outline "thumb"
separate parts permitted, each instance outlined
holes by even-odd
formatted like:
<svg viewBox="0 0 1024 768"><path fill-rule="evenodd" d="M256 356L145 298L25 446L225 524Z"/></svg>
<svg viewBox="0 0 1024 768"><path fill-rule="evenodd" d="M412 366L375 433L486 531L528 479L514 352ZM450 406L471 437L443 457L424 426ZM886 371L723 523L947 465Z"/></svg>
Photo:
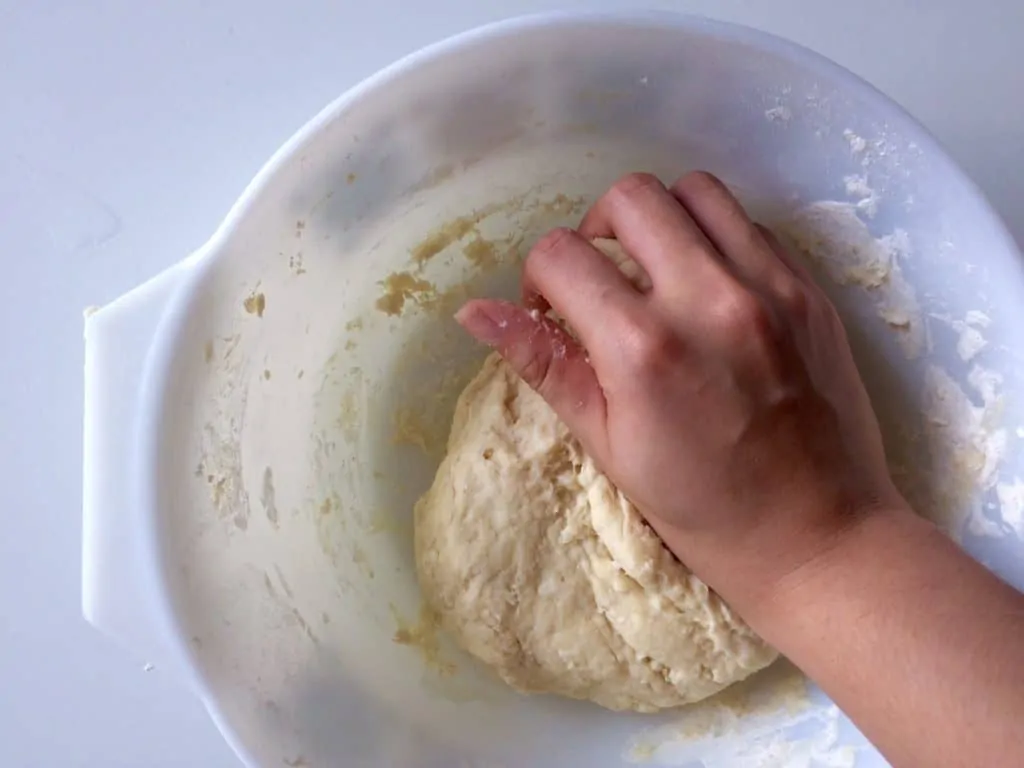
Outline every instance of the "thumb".
<svg viewBox="0 0 1024 768"><path fill-rule="evenodd" d="M543 314L506 301L485 299L468 301L455 315L456 321L479 341L496 349L518 375L532 388L540 394L592 455L602 453L599 448L604 443L606 404L603 392L585 351L563 327Z"/></svg>

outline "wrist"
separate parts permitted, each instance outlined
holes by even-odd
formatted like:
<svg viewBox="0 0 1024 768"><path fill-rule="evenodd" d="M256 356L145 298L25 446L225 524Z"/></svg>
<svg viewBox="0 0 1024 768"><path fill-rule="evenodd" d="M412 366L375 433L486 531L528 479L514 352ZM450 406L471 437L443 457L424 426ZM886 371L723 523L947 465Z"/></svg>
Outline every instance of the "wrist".
<svg viewBox="0 0 1024 768"><path fill-rule="evenodd" d="M913 542L933 536L945 538L932 524L917 515L905 504L871 508L850 519L784 563L784 567L766 577L763 584L745 588L736 595L734 607L755 630L775 646L786 646L786 635L798 625L796 618L811 604L831 601L851 588L862 570L876 564L900 559L905 553L913 549Z"/></svg>
<svg viewBox="0 0 1024 768"><path fill-rule="evenodd" d="M851 556L867 547L883 546L909 535L920 535L922 527L935 528L916 515L901 498L888 505L874 505L836 516L773 515L757 528L740 534L732 533L727 537L670 530L658 531L669 548L689 567L728 602L756 631L762 631L758 625L770 624L785 616L799 598L795 593L814 588L815 583L827 582L850 564Z"/></svg>

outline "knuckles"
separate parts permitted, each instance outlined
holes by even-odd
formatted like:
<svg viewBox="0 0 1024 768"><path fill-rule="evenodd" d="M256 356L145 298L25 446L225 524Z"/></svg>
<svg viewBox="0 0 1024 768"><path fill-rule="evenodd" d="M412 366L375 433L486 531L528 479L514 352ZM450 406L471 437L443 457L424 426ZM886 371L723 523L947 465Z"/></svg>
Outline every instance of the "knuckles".
<svg viewBox="0 0 1024 768"><path fill-rule="evenodd" d="M673 185L673 189L685 194L696 197L719 196L724 192L730 194L722 181L708 171L698 170L682 175Z"/></svg>
<svg viewBox="0 0 1024 768"><path fill-rule="evenodd" d="M777 302L788 320L801 325L806 325L809 318L812 298L806 288L796 279L783 279L775 288Z"/></svg>
<svg viewBox="0 0 1024 768"><path fill-rule="evenodd" d="M660 180L652 174L643 172L634 172L619 178L612 186L606 194L607 199L612 203L619 204L645 197L646 193L652 188L664 190L664 186Z"/></svg>
<svg viewBox="0 0 1024 768"><path fill-rule="evenodd" d="M528 286L532 289L543 282L545 274L550 273L553 262L559 258L559 252L563 251L576 235L572 230L563 227L551 230L539 239L530 251L525 261L523 269L524 279L524 286Z"/></svg>
<svg viewBox="0 0 1024 768"><path fill-rule="evenodd" d="M780 345L785 343L772 310L754 294L738 286L721 289L715 296L708 296L693 315L695 321L690 328L678 328L655 313L640 312L619 317L612 323L622 363L632 376L649 379L661 377L679 364L687 349L695 344L711 350L745 369L774 370L780 357Z"/></svg>
<svg viewBox="0 0 1024 768"><path fill-rule="evenodd" d="M784 349L791 344L790 335L784 328L793 324L785 318L781 327L776 315L769 306L755 295L740 287L726 292L715 300L709 309L709 331L713 336L719 348L735 368L753 374L762 386L769 386L773 382L788 378L783 361L790 356Z"/></svg>
<svg viewBox="0 0 1024 768"><path fill-rule="evenodd" d="M662 374L678 360L682 352L683 344L679 334L658 319L650 317L624 317L618 321L619 350L626 366L632 375L644 377L656 377Z"/></svg>
<svg viewBox="0 0 1024 768"><path fill-rule="evenodd" d="M535 256L543 257L551 254L555 252L571 238L576 234L570 228L564 227L559 227L553 229L545 234L536 242L531 251L530 256Z"/></svg>
<svg viewBox="0 0 1024 768"><path fill-rule="evenodd" d="M774 330L772 315L766 305L752 293L737 285L720 289L717 295L709 298L705 311L708 317L708 324L712 332L729 345L748 343L754 337L759 340L766 340Z"/></svg>

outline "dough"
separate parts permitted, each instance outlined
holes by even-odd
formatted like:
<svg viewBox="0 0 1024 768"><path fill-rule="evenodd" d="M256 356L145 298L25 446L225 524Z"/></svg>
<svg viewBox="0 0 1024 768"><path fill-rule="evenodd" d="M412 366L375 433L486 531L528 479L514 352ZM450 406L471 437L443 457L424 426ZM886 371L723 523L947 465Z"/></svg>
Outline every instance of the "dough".
<svg viewBox="0 0 1024 768"><path fill-rule="evenodd" d="M445 457L430 488L415 507L415 547L418 575L425 597L460 646L495 670L509 684L522 692L544 692L593 701L609 709L648 712L701 700L769 665L778 656L713 592L670 554L632 505L595 466L546 403L494 354L459 397ZM631 263L623 269L635 280L647 277Z"/></svg>

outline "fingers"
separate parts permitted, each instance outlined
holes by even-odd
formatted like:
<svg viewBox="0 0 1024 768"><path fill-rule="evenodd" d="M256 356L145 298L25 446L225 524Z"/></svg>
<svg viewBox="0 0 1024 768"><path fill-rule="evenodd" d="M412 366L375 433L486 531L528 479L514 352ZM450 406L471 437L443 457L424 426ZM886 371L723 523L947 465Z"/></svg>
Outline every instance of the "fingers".
<svg viewBox="0 0 1024 768"><path fill-rule="evenodd" d="M777 258L801 281L812 286L817 285L808 271L789 251L769 228L760 224L754 224Z"/></svg>
<svg viewBox="0 0 1024 768"><path fill-rule="evenodd" d="M708 172L692 172L681 177L671 186L671 193L685 208L718 252L726 258L739 277L752 287L764 291L774 291L779 281L790 277L789 271L777 256L759 229L755 226L738 200L718 178Z"/></svg>
<svg viewBox="0 0 1024 768"><path fill-rule="evenodd" d="M775 234L764 225L756 225L775 255L786 267L795 278L787 287L784 283L782 290L777 291L776 300L786 311L789 317L800 325L806 326L810 317L814 315L828 323L837 323L842 328L842 322L831 301L815 280L807 268L783 245Z"/></svg>
<svg viewBox="0 0 1024 768"><path fill-rule="evenodd" d="M717 260L714 247L685 209L655 176L638 173L624 176L587 212L578 230L584 238L615 237L631 257L643 266L651 277L656 291L659 284L671 283L677 290L689 285L689 293L695 297L705 290L708 282L726 277L723 265Z"/></svg>
<svg viewBox="0 0 1024 768"><path fill-rule="evenodd" d="M524 304L535 309L544 308L536 297L541 296L581 338L584 346L593 351L599 346L604 331L614 319L638 311L642 306L643 298L616 265L573 230L556 229L546 235L534 246L525 263L523 277Z"/></svg>
<svg viewBox="0 0 1024 768"><path fill-rule="evenodd" d="M522 379L543 397L562 420L595 457L603 455L606 411L605 397L594 370L588 362L585 350L558 324L536 311L500 300L471 300L456 313L455 319L477 340L496 349Z"/></svg>

